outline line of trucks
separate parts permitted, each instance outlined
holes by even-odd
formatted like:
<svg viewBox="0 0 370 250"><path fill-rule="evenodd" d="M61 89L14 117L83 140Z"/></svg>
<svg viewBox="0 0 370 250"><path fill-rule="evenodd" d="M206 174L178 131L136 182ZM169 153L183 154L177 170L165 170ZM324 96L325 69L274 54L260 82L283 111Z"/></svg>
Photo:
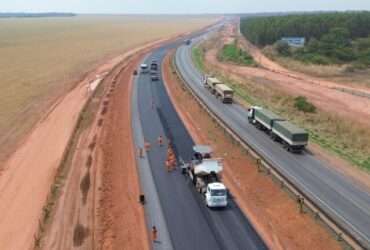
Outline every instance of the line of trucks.
<svg viewBox="0 0 370 250"><path fill-rule="evenodd" d="M268 110L257 106L253 106L248 109L248 121L252 124L259 129L264 131L270 136L272 140L280 142L288 151L295 153L301 153L305 148L308 144L309 135L308 132L303 129L298 127L280 116ZM213 94L218 98L224 103L233 103L233 90L216 78L212 77L206 76L203 81L204 86Z"/></svg>
<svg viewBox="0 0 370 250"><path fill-rule="evenodd" d="M216 78L214 77L210 77L206 76L203 81L203 84L205 88L206 88L214 95L224 103L228 103L229 104L233 103L233 101L234 91L229 87L225 84L224 84Z"/></svg>

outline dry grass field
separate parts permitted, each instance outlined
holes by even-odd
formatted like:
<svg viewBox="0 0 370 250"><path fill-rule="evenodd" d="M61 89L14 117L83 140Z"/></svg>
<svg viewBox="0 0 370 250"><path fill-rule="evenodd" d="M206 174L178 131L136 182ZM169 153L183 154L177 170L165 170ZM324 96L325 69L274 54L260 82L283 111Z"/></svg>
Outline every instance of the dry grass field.
<svg viewBox="0 0 370 250"><path fill-rule="evenodd" d="M86 73L104 60L119 54L133 47L147 42L193 30L210 23L216 19L211 17L164 16L79 16L70 18L44 18L6 19L0 20L0 142L1 147L0 160L10 153L16 141L30 129L50 104L69 89Z"/></svg>

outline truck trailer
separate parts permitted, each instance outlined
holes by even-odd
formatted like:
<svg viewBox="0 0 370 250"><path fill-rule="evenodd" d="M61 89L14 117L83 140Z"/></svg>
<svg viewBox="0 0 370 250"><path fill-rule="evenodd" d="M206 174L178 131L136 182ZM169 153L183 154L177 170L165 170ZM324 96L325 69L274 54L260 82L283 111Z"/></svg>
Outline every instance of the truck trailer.
<svg viewBox="0 0 370 250"><path fill-rule="evenodd" d="M220 98L220 100L224 103L233 103L233 98L234 92L231 88L224 84L217 84L215 87L216 97Z"/></svg>
<svg viewBox="0 0 370 250"><path fill-rule="evenodd" d="M256 125L258 128L271 132L272 129L275 121L283 121L284 119L283 118L268 110L267 109L252 107L249 111L248 117L249 121Z"/></svg>
<svg viewBox="0 0 370 250"><path fill-rule="evenodd" d="M209 89L211 93L215 94L216 92L216 87L215 89L216 85L223 83L221 81L214 77L205 77L204 82L204 86Z"/></svg>
<svg viewBox="0 0 370 250"><path fill-rule="evenodd" d="M255 125L256 127L265 131L270 135L273 140L281 142L287 150L295 153L299 153L307 146L309 137L308 133L304 130L285 120L279 116L268 110L263 108L254 106L249 109L248 118L249 122Z"/></svg>
<svg viewBox="0 0 370 250"><path fill-rule="evenodd" d="M212 159L211 154L212 150L207 146L202 145L198 145L193 147L194 155L193 160L187 164L183 164L182 168L182 172L190 179L195 188L203 197L205 201L207 207L213 208L220 207L227 207L227 190L225 186L221 181L221 173L223 169L223 166L220 159Z"/></svg>
<svg viewBox="0 0 370 250"><path fill-rule="evenodd" d="M296 126L288 121L276 121L273 126L271 136L273 140L281 141L288 151L296 152L300 152L307 146L308 142L309 135L308 134L305 130Z"/></svg>

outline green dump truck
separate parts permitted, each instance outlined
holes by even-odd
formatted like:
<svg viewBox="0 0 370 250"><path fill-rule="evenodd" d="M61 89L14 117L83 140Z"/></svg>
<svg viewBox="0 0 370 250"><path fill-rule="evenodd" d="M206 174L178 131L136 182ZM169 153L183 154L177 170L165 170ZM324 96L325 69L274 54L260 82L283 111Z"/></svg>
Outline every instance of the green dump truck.
<svg viewBox="0 0 370 250"><path fill-rule="evenodd" d="M215 86L216 96L216 97L220 99L223 103L233 103L233 98L234 92L231 88L224 84L218 84Z"/></svg>
<svg viewBox="0 0 370 250"><path fill-rule="evenodd" d="M307 145L309 136L308 133L304 130L285 120L281 117L266 109L259 107L254 106L248 109L248 118L249 122L255 125L256 127L265 131L270 135L273 140L281 142L288 151L300 153Z"/></svg>
<svg viewBox="0 0 370 250"><path fill-rule="evenodd" d="M274 140L281 141L288 151L296 152L300 152L307 146L308 142L309 135L308 134L304 129L300 128L293 124L288 121L275 121L272 129L271 138Z"/></svg>

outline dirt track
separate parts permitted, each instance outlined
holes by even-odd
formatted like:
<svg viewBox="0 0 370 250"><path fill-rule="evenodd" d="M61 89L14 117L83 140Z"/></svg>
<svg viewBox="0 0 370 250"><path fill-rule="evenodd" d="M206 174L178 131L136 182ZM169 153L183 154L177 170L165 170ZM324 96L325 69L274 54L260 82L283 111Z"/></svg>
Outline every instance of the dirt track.
<svg viewBox="0 0 370 250"><path fill-rule="evenodd" d="M195 101L188 92L184 91L184 88L174 74L172 74L169 64L169 57L167 57L164 64L164 76L171 99L174 102L176 109L196 143L203 144L209 144L214 148L216 157L224 158L225 171L223 177L225 184L228 187L243 211L249 218L259 233L264 239L271 249L340 249L339 245L329 233L308 216L299 214L297 205L287 194L279 189L278 184L273 183L270 177L266 177L263 173L258 173L257 169L254 165L253 160L241 150L239 146L231 142L230 138L223 133L199 105Z"/></svg>
<svg viewBox="0 0 370 250"><path fill-rule="evenodd" d="M87 87L90 78L103 73L106 67L114 64L110 62L95 71L62 99L50 112L43 120L39 122L25 142L10 158L5 164L0 176L0 223L0 249L28 249L33 246L34 236L38 229L40 216L55 174L60 162L81 110L88 98Z"/></svg>
<svg viewBox="0 0 370 250"><path fill-rule="evenodd" d="M362 97L337 90L337 87L341 89L345 88L349 91L359 91L370 94L370 90L366 89L347 87L336 83L318 79L299 73L289 71L266 57L254 46L243 38L239 36L239 43L246 48L253 57L263 68L248 67L222 63L218 61L217 56L218 48L212 48L206 52L206 61L209 66L214 67L225 73L230 74L239 79L249 79L259 84L266 85L273 89L276 88L294 96L302 95L305 96L317 106L325 111L336 114L344 118L348 118L352 120L366 125L370 125L370 98ZM235 31L235 29L226 28L221 34L221 41L225 41L230 37L236 36L231 31Z"/></svg>
<svg viewBox="0 0 370 250"><path fill-rule="evenodd" d="M355 84L347 83L345 85L342 83L338 83L331 81L321 79L287 69L267 57L255 46L247 40L246 40L244 36L240 35L239 34L238 39L239 44L250 53L260 66L269 71L280 74L293 79L299 80L306 84L317 85L328 88L333 89L337 88L340 89L344 88L350 90L348 91L354 90L358 90L368 94L370 94L370 89L368 88L359 86Z"/></svg>

